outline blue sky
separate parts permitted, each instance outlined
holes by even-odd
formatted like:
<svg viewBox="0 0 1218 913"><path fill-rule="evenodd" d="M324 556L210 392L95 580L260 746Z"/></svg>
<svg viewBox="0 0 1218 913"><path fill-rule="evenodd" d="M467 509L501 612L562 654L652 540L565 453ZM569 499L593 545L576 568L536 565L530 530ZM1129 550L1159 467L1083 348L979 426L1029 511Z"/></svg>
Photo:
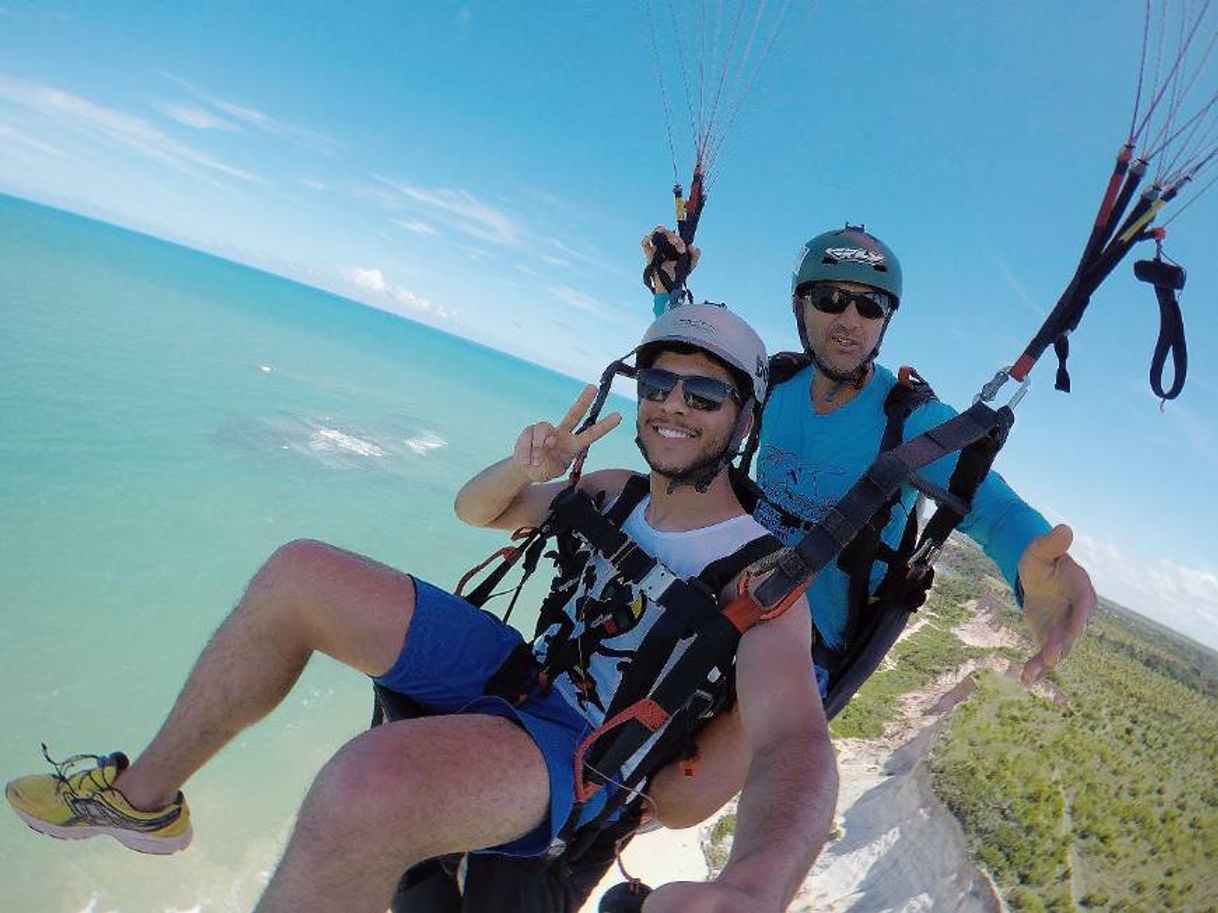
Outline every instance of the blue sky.
<svg viewBox="0 0 1218 913"><path fill-rule="evenodd" d="M728 42L690 3L74 3L0 1L0 189L171 239L301 280L584 377L630 347L649 319L650 299L639 284L638 239L646 228L671 218L672 169L657 64L668 90L679 170L684 178L693 160L679 66L694 70L700 33L712 50ZM1142 24L1141 3L815 3L792 0L785 25L729 132L699 236L705 254L693 290L740 309L775 349L797 347L788 301L789 268L803 239L849 220L866 223L902 257L906 284L902 309L887 338L883 361L915 364L947 400L961 405L998 366L1011 363L1049 310L1073 269L1131 110ZM1123 266L1101 290L1072 344L1073 395L1053 392L1051 357L1040 365L999 468L1049 517L1071 522L1101 591L1218 646L1218 419L1218 196L1204 195L1170 226L1167 251L1191 270L1183 299L1191 358L1186 393L1161 412L1144 379L1158 326L1153 294ZM1192 90L1203 100L1218 87L1212 66ZM760 24L762 42L783 3L772 1ZM653 59L646 13L658 24L659 52Z"/></svg>

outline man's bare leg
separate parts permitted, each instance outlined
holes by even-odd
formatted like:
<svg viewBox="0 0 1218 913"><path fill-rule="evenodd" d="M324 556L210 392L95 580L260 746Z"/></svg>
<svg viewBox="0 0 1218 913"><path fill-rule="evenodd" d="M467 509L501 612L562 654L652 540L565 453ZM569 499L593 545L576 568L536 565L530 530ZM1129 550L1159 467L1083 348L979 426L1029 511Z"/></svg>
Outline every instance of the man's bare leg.
<svg viewBox="0 0 1218 913"><path fill-rule="evenodd" d="M183 783L235 735L270 712L289 693L313 651L320 651L371 676L382 674L390 668L401 650L414 606L414 584L407 575L368 559L318 542L300 540L279 548L255 575L242 598L203 650L163 726L149 745L115 783L136 808L156 809L172 802Z"/></svg>
<svg viewBox="0 0 1218 913"><path fill-rule="evenodd" d="M539 749L525 732L507 719L471 714L399 721L370 730L349 742L320 772L304 802L285 855L257 909L257 913L304 913L341 910L345 913L383 913L389 905L401 872L415 863L437 855L503 844L526 834L545 821L549 802L548 774Z"/></svg>

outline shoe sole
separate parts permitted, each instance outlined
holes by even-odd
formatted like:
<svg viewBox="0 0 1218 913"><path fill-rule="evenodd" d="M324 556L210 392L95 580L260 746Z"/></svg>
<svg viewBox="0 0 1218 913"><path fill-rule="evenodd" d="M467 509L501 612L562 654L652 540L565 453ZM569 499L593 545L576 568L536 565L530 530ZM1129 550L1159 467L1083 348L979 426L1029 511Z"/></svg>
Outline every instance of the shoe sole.
<svg viewBox="0 0 1218 913"><path fill-rule="evenodd" d="M128 848L141 853L156 855L168 855L185 849L191 841L193 832L190 826L181 834L173 837L161 837L142 834L121 828L90 825L71 827L57 826L33 817L15 808L17 815L32 829L42 834L59 839L70 840L80 840L102 835L111 837Z"/></svg>

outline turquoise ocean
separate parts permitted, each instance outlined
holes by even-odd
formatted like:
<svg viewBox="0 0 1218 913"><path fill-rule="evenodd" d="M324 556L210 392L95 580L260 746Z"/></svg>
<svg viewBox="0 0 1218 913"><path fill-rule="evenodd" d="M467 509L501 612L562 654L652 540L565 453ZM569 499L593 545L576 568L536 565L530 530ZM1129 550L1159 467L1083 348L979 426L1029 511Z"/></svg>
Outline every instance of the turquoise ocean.
<svg viewBox="0 0 1218 913"><path fill-rule="evenodd" d="M502 534L465 528L451 513L455 490L481 467L506 455L519 430L532 421L559 418L580 391L580 382L384 312L253 269L85 218L0 195L0 694L0 774L4 779L47 769L39 745L45 741L53 756L141 750L158 726L196 656L262 561L280 544L300 536L323 539L451 587L466 569L504 543ZM140 856L105 838L81 842L56 841L30 832L5 805L0 811L0 911L51 913L225 913L250 909L281 851L306 786L332 752L368 724L371 691L365 677L318 656L280 709L234 742L186 786L196 831L192 848L171 858ZM628 422L593 450L589 466L639 465ZM526 604L517 623L528 628L534 608Z"/></svg>

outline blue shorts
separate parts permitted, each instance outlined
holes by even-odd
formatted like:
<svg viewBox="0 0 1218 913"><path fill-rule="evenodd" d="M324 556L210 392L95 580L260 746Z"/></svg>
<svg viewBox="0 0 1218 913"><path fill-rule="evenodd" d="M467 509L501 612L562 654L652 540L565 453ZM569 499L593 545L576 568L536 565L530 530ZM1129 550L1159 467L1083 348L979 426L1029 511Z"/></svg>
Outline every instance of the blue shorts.
<svg viewBox="0 0 1218 913"><path fill-rule="evenodd" d="M412 577L416 591L415 608L403 648L391 669L373 680L384 688L403 695L435 714L480 713L509 718L526 731L540 749L549 774L550 804L548 820L527 835L486 851L515 856L538 856L548 851L558 830L565 824L574 804L574 758L579 743L591 729L587 721L556 692L530 694L522 706L515 706L502 698L485 695L486 682L523 640L521 634L493 615L422 580ZM605 804L607 788L603 788L585 806L580 820L593 817Z"/></svg>

